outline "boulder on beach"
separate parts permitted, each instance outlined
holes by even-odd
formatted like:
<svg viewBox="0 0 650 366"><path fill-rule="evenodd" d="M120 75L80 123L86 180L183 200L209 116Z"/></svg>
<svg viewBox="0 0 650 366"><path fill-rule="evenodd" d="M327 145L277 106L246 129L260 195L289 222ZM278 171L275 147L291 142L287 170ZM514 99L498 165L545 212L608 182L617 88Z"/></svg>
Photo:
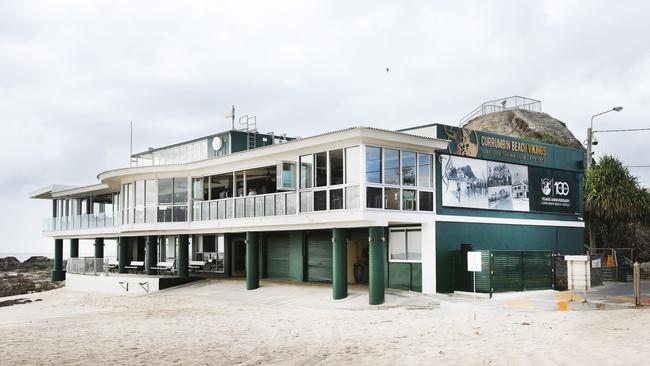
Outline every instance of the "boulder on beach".
<svg viewBox="0 0 650 366"><path fill-rule="evenodd" d="M53 259L48 258L44 256L33 256L23 262L20 267L21 269L26 271L43 270L51 270L54 263Z"/></svg>
<svg viewBox="0 0 650 366"><path fill-rule="evenodd" d="M12 256L8 257L0 258L0 271L11 271L15 270L19 268L21 264L19 260L15 257Z"/></svg>

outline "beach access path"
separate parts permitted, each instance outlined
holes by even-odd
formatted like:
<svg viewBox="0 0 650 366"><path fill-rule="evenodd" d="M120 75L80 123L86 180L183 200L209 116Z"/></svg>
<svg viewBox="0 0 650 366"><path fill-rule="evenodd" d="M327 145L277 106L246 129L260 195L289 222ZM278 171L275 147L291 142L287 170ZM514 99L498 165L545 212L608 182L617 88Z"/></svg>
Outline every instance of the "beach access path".
<svg viewBox="0 0 650 366"><path fill-rule="evenodd" d="M253 365L260 364L291 365L417 365L428 364L553 365L557 364L590 365L643 364L650 358L647 335L650 328L650 309L630 309L579 311L530 310L499 306L498 300L478 299L476 322L471 298L432 296L400 291L388 291L386 305L368 306L367 288L351 286L349 298L338 301L331 300L331 285L288 283L262 280L260 289L246 292L244 280L206 280L148 295L112 296L76 292L63 288L41 293L17 296L39 301L0 308L0 365L62 364L217 365Z"/></svg>

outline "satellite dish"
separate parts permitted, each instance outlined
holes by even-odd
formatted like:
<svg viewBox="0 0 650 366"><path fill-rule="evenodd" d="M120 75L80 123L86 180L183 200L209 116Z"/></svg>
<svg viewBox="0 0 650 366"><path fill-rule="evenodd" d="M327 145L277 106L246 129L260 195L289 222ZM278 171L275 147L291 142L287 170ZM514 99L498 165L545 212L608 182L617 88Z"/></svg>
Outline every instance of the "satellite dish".
<svg viewBox="0 0 650 366"><path fill-rule="evenodd" d="M221 137L217 136L213 138L212 143L212 147L214 151L218 151L222 148L223 144Z"/></svg>

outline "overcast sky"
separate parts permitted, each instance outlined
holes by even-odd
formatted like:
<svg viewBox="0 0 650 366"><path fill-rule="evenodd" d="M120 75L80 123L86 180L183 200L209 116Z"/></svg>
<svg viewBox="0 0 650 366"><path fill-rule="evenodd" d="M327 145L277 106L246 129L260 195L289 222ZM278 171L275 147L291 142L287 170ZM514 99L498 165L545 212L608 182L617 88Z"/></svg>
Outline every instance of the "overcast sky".
<svg viewBox="0 0 650 366"><path fill-rule="evenodd" d="M49 201L27 199L29 191L51 184L85 185L95 183L97 173L129 164L129 122L134 121L134 150L138 151L230 129L223 115L234 103L239 113L256 115L259 130L305 136L358 124L393 129L431 122L453 123L484 101L511 95L522 95L542 100L544 111L565 122L580 140L584 140L591 115L621 104L625 110L597 118L595 129L649 127L650 101L650 2L561 1L453 2L425 5L419 1L361 2L339 1L304 2L264 1L255 2L125 1L0 1L0 154L1 252L52 252L52 240L41 237L41 221L51 213ZM650 132L600 134L595 156L605 153L616 155L629 165L650 165L647 143ZM633 169L645 186L650 186L650 169ZM90 244L84 244L81 253L91 253Z"/></svg>

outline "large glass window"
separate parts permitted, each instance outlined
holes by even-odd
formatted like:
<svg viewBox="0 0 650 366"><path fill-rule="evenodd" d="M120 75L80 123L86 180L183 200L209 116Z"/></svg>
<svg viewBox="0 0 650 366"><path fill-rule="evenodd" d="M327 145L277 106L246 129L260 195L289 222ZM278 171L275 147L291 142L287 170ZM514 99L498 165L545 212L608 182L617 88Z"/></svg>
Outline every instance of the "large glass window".
<svg viewBox="0 0 650 366"><path fill-rule="evenodd" d="M359 152L360 148L357 146L355 147L346 148L345 157L346 164L345 165L345 172L346 178L345 183L350 185L355 184L359 184L360 170L360 161Z"/></svg>
<svg viewBox="0 0 650 366"><path fill-rule="evenodd" d="M187 178L180 177L182 178L174 178L173 198L174 204L178 204L187 203L188 199L188 182Z"/></svg>
<svg viewBox="0 0 650 366"><path fill-rule="evenodd" d="M422 211L433 211L433 192L421 191L419 193L419 204L420 202L419 210Z"/></svg>
<svg viewBox="0 0 650 366"><path fill-rule="evenodd" d="M403 192L402 197L402 209L408 211L414 211L417 209L416 200L416 191L414 190L407 190L405 189L401 192Z"/></svg>
<svg viewBox="0 0 650 366"><path fill-rule="evenodd" d="M418 186L423 187L428 187L426 188L432 187L432 155L426 154L418 154Z"/></svg>
<svg viewBox="0 0 650 366"><path fill-rule="evenodd" d="M327 186L327 152L321 152L314 154L315 160L316 172L316 186L318 187Z"/></svg>
<svg viewBox="0 0 650 366"><path fill-rule="evenodd" d="M172 204L173 198L173 178L163 178L158 180L158 204Z"/></svg>
<svg viewBox="0 0 650 366"><path fill-rule="evenodd" d="M376 187L367 187L366 191L366 207L371 208L382 208L382 203L383 195L382 188Z"/></svg>
<svg viewBox="0 0 650 366"><path fill-rule="evenodd" d="M203 200L204 188L204 179L202 178L194 178L192 188L193 186L193 192L192 196L193 200Z"/></svg>
<svg viewBox="0 0 650 366"><path fill-rule="evenodd" d="M282 161L277 164L277 190L295 190L296 186L296 164L293 162Z"/></svg>
<svg viewBox="0 0 650 366"><path fill-rule="evenodd" d="M409 186L416 186L416 152L404 151L402 153L402 185Z"/></svg>
<svg viewBox="0 0 650 366"><path fill-rule="evenodd" d="M399 185L400 183L400 154L399 150L384 149L384 184Z"/></svg>
<svg viewBox="0 0 650 366"><path fill-rule="evenodd" d="M344 163L343 156L343 149L337 149L329 152L330 165L330 185L336 185L343 184L344 174L343 167Z"/></svg>
<svg viewBox="0 0 650 366"><path fill-rule="evenodd" d="M233 189L233 175L230 173L226 174L216 175L210 177L211 181L210 190L211 188L211 198L212 200L225 198L232 197ZM243 179L242 181L241 189L243 190Z"/></svg>
<svg viewBox="0 0 650 366"><path fill-rule="evenodd" d="M343 189L333 189L331 190L330 191L330 210L343 209Z"/></svg>
<svg viewBox="0 0 650 366"><path fill-rule="evenodd" d="M313 192L314 204L313 209L314 207L314 211L320 211L327 210L327 191L323 190L324 191L317 191Z"/></svg>
<svg viewBox="0 0 650 366"><path fill-rule="evenodd" d="M135 182L135 205L138 206L144 206L145 204L145 181L141 180Z"/></svg>
<svg viewBox="0 0 650 366"><path fill-rule="evenodd" d="M145 184L146 196L145 202L146 206L155 206L157 203L157 198L156 181L154 180L147 180Z"/></svg>
<svg viewBox="0 0 650 366"><path fill-rule="evenodd" d="M395 210L399 210L400 208L400 189L396 188L385 188L385 208L388 209Z"/></svg>
<svg viewBox="0 0 650 366"><path fill-rule="evenodd" d="M368 146L366 149L366 181L370 183L381 183L381 172L382 168L381 159L381 148Z"/></svg>
<svg viewBox="0 0 650 366"><path fill-rule="evenodd" d="M313 169L313 155L304 155L300 157L300 188L303 189L310 188L314 185L312 183Z"/></svg>
<svg viewBox="0 0 650 366"><path fill-rule="evenodd" d="M360 204L359 199L359 187L355 186L356 187L346 187L345 197L346 205L346 209L359 209Z"/></svg>

